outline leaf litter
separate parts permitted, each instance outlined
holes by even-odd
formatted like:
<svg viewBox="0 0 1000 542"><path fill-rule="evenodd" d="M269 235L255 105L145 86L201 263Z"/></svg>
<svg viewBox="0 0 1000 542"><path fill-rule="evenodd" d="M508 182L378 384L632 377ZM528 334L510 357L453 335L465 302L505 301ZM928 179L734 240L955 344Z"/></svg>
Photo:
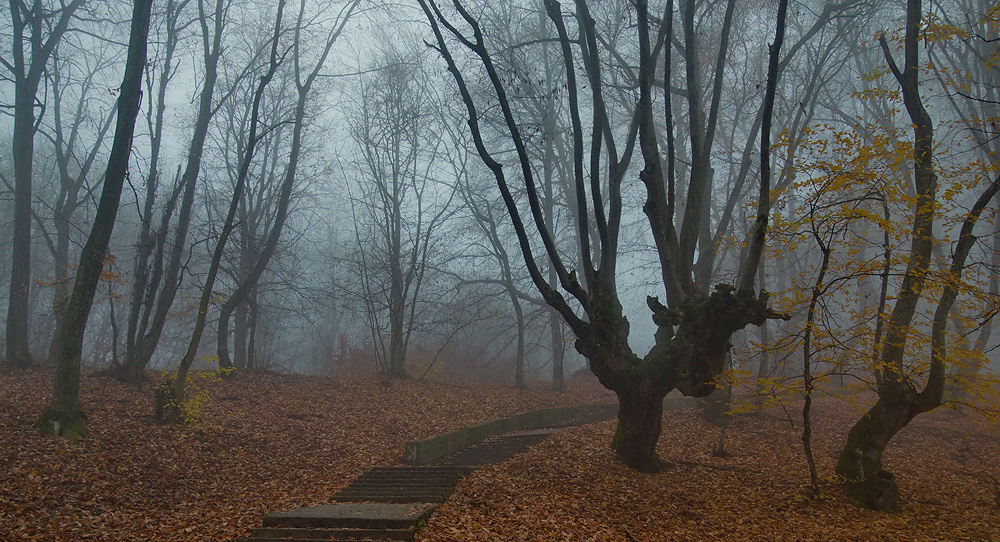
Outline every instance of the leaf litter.
<svg viewBox="0 0 1000 542"><path fill-rule="evenodd" d="M31 425L49 400L52 370L38 369L25 372L0 372L0 535L1 541L140 541L230 541L247 534L267 512L320 504L370 466L397 464L404 443L519 412L546 407L615 401L592 379L573 379L569 393L557 395L539 384L528 392L482 383L394 381L389 384L377 377L355 378L249 374L210 384L198 424L184 428L153 425L151 385L141 389L89 374L83 377L83 403L90 433L77 443L42 437ZM860 413L856 405L825 398L815 408L814 448L823 481L821 499L809 499L807 467L801 451L800 424L779 408L732 418L727 429L727 458L713 457L719 429L702 420L699 409L665 412L659 451L668 468L656 475L637 474L616 462L609 448L614 420L562 430L511 461L479 469L466 478L417 535L418 542L463 541L715 541L953 540L1000 541L1000 429L942 409L913 421L890 445L884 461L896 474L907 503L900 514L890 515L858 509L848 502L831 475L840 443Z"/></svg>

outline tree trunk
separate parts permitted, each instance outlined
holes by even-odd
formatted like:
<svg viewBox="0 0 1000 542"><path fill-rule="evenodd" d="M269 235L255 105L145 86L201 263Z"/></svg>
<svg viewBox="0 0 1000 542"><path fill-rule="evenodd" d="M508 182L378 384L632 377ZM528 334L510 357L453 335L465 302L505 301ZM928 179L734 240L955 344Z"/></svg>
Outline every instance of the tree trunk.
<svg viewBox="0 0 1000 542"><path fill-rule="evenodd" d="M612 448L619 459L629 467L644 473L653 473L661 471L664 465L656 451L656 446L662 430L662 417L663 401L667 391L661 389L655 389L648 381L640 380L622 387L617 393L619 404L618 423L612 442Z"/></svg>
<svg viewBox="0 0 1000 542"><path fill-rule="evenodd" d="M180 11L173 0L168 0L166 7L166 36L162 65L154 94L151 80L148 87L148 108L146 117L150 141L150 153L140 230L137 238L132 289L126 329L124 362L111 368L111 375L121 382L140 383L145 377L145 358L139 355L139 345L147 327L149 314L152 310L162 265L163 243L170 221L164 220L159 233L153 230L153 219L157 189L160 183L159 160L161 151L166 88L174 73L173 58L178 40L177 26ZM177 197L171 197L164 212L164 218L171 216ZM160 249L150 270L149 261L155 248Z"/></svg>
<svg viewBox="0 0 1000 542"><path fill-rule="evenodd" d="M14 180L14 210L13 239L11 259L11 279L9 287L8 308L6 324L6 365L16 368L26 368L33 363L28 340L29 319L28 300L31 276L30 265L32 189L31 185L34 127L33 105L37 83L34 89L29 88L27 82L17 81L15 88L14 130L12 141Z"/></svg>
<svg viewBox="0 0 1000 542"><path fill-rule="evenodd" d="M887 444L913 417L909 407L910 401L894 401L888 398L880 398L852 428L848 435L846 443L839 456L835 471L845 479L848 496L862 506L875 510L890 512L896 511L900 502L900 493L893 474L882 467L882 456Z"/></svg>
<svg viewBox="0 0 1000 542"><path fill-rule="evenodd" d="M6 79L14 84L12 155L14 182L14 215L8 307L6 326L6 365L16 368L25 368L33 362L29 347L29 294L31 277L30 266L32 211L32 184L34 137L36 130L35 108L38 88L53 52L67 29L70 20L84 0L74 0L57 10L46 11L37 2L29 6L27 2L10 2L11 56L3 62L10 72ZM43 35L43 29L48 31L48 35Z"/></svg>
<svg viewBox="0 0 1000 542"><path fill-rule="evenodd" d="M930 262L933 240L934 202L937 180L933 165L933 124L920 98L918 86L918 46L921 12L920 0L909 0L907 7L904 71L900 72L895 64L884 36L880 36L880 43L891 70L900 85L905 105L914 127L914 182L917 190L910 253L905 273L887 327L881 354L881 371L877 373L879 400L852 428L837 463L837 472L844 480L848 493L859 505L877 510L894 511L899 503L899 490L892 475L882 468L881 458L888 441L917 414L915 402L918 396L904 367L906 337L921 296Z"/></svg>
<svg viewBox="0 0 1000 542"><path fill-rule="evenodd" d="M559 317L558 312L553 309L549 309L550 320L549 325L551 333L552 361L553 365L552 388L558 393L562 393L566 391L564 364L565 356L565 344L562 323Z"/></svg>
<svg viewBox="0 0 1000 542"><path fill-rule="evenodd" d="M395 249L392 253L396 255L391 265L391 276L389 314L390 330L387 375L391 378L406 378L405 364L404 331L404 326L406 307L402 291L402 271L399 264L399 254L398 245L399 241L398 230L395 231L397 236L393 241Z"/></svg>
<svg viewBox="0 0 1000 542"><path fill-rule="evenodd" d="M80 365L84 333L116 218L123 184L127 173L136 118L138 114L141 95L141 81L146 61L147 39L152 0L136 0L134 4L126 68L118 101L118 119L101 196L90 234L82 250L74 286L65 314L65 320L54 342L57 346L56 374L51 405L38 420L37 427L47 434L65 436L74 440L86 432L85 417L80 409L79 400Z"/></svg>
<svg viewBox="0 0 1000 542"><path fill-rule="evenodd" d="M248 324L248 308L246 304L241 304L235 311L235 320L233 332L234 359L233 363L238 370L244 370L248 367L247 358Z"/></svg>
<svg viewBox="0 0 1000 542"><path fill-rule="evenodd" d="M221 41L224 22L223 6L217 2L213 21L204 13L203 4L198 2L203 42L206 47L203 53L205 71L199 99L198 111L193 133L180 182L183 191L173 243L168 258L162 285L149 326L143 328L146 332L134 338L135 350L126 354L126 362L134 365L132 372L141 375L156 349L175 297L181 283L181 270L183 266L183 253L188 244L187 239L204 148L211 120L217 110L213 97L218 76L218 64L222 51ZM214 29L214 35L209 29L210 24ZM168 231L165 226L163 236Z"/></svg>
<svg viewBox="0 0 1000 542"><path fill-rule="evenodd" d="M523 311L520 303L513 288L513 284L508 281L508 290L515 313L517 332L517 341L515 363L515 388L520 389L526 389L525 377L524 373L525 365L525 321Z"/></svg>

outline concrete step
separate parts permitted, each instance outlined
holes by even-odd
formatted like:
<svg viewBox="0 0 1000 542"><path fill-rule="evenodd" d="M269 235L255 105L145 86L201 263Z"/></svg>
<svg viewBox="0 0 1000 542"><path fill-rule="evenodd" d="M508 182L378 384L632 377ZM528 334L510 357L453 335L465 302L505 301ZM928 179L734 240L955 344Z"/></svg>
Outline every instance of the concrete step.
<svg viewBox="0 0 1000 542"><path fill-rule="evenodd" d="M415 536L415 530L411 528L407 529L332 529L274 528L259 528L251 530L250 537L244 540L279 540L286 541L290 539L297 540L323 541L336 540L373 540L412 541Z"/></svg>
<svg viewBox="0 0 1000 542"><path fill-rule="evenodd" d="M357 539L343 539L339 538L335 539L296 538L269 538L248 537L244 538L238 538L236 542L357 542ZM401 542L396 540L377 537L375 538L367 538L363 540L366 542Z"/></svg>
<svg viewBox="0 0 1000 542"><path fill-rule="evenodd" d="M265 515L261 527L239 542L355 542L362 540L389 542L406 542L414 539L416 526L427 519L435 508L449 497L459 480L477 467L507 460L545 439L551 431L544 430L495 437L445 457L433 466L377 467L367 471L331 497L331 504L301 508Z"/></svg>
<svg viewBox="0 0 1000 542"><path fill-rule="evenodd" d="M396 504L389 503L338 503L301 508L264 515L262 525L265 528L336 529L411 529L419 522L425 520L438 505L426 503Z"/></svg>
<svg viewBox="0 0 1000 542"><path fill-rule="evenodd" d="M531 446L540 442L546 438L549 432L535 432L495 437L488 440L476 446L464 449L448 456L439 461L438 465L461 466L473 468L503 461L525 451Z"/></svg>
<svg viewBox="0 0 1000 542"><path fill-rule="evenodd" d="M334 502L364 502L409 503L431 502L440 503L445 501L467 469L454 467L382 467L366 471L362 475L335 494L330 500Z"/></svg>

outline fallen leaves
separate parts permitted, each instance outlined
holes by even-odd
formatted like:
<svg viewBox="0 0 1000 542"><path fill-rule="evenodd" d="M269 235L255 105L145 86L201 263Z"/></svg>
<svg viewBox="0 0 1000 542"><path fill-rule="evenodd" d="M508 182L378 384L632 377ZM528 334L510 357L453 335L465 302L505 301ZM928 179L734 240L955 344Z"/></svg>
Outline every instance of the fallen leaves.
<svg viewBox="0 0 1000 542"><path fill-rule="evenodd" d="M30 427L49 399L52 374L47 370L0 373L0 540L227 541L246 534L268 512L321 503L368 467L396 463L406 442L534 408L612 401L613 397L590 380L571 383L572 392L560 396L544 390L519 391L499 386L445 382L394 382L389 389L375 378L345 379L254 374L212 384L200 426L164 427L152 425L151 392L93 376L84 377L83 390L90 434L77 443L42 437ZM1000 472L1000 430L940 411L918 418L888 447L886 461L896 474L907 502L901 514L887 515L858 509L847 502L833 480L823 480L823 499L809 500L807 467L801 452L800 425L792 427L781 411L736 417L728 425L727 458L712 457L719 430L702 421L697 410L666 412L659 451L671 467L656 475L642 475L620 465L609 450L614 421L563 430L509 462L477 470L464 480L418 535L418 541L640 541L737 540L741 541L1000 540L1000 511L990 476ZM840 443L858 414L858 408L826 398L816 404L814 448L821 473L830 476Z"/></svg>
<svg viewBox="0 0 1000 542"><path fill-rule="evenodd" d="M575 392L559 395L543 389L520 391L496 385L443 382L393 382L389 388L374 377L357 379L251 374L211 384L199 424L192 427L155 426L152 420L152 393L107 378L84 375L82 399L90 433L77 443L44 437L30 427L51 396L52 371L0 372L0 541L53 541L230 541L259 526L263 513L326 502L330 496L367 468L394 463L402 454L404 443L526 410L614 400L590 381L577 384Z"/></svg>
<svg viewBox="0 0 1000 542"><path fill-rule="evenodd" d="M793 427L776 411L765 417L738 416L729 423L726 458L712 457L719 429L702 421L698 409L666 413L658 453L671 465L662 473L647 476L625 468L612 457L609 444L615 428L614 421L567 429L510 461L476 471L461 482L449 501L433 516L416 540L420 542L459 541L557 540L660 541L741 541L1000 540L1000 510L995 503L989 474L1000 472L1000 431L942 411L918 418L891 443L885 462L896 474L907 503L900 514L890 515L858 509L848 502L832 478L822 482L823 496L819 501L808 498L808 470L801 450L800 423ZM832 474L839 446L858 413L854 407L826 398L817 405L814 447L821 474Z"/></svg>

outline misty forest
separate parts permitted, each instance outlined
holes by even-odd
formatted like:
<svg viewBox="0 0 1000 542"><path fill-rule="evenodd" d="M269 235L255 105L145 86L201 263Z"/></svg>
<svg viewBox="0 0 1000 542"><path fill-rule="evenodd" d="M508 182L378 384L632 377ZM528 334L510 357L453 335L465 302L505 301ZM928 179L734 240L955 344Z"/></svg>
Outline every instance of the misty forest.
<svg viewBox="0 0 1000 542"><path fill-rule="evenodd" d="M0 498L0 540L621 540L1000 540L1000 333L994 334L1000 298L1000 4L983 0L9 0L0 7Z"/></svg>

